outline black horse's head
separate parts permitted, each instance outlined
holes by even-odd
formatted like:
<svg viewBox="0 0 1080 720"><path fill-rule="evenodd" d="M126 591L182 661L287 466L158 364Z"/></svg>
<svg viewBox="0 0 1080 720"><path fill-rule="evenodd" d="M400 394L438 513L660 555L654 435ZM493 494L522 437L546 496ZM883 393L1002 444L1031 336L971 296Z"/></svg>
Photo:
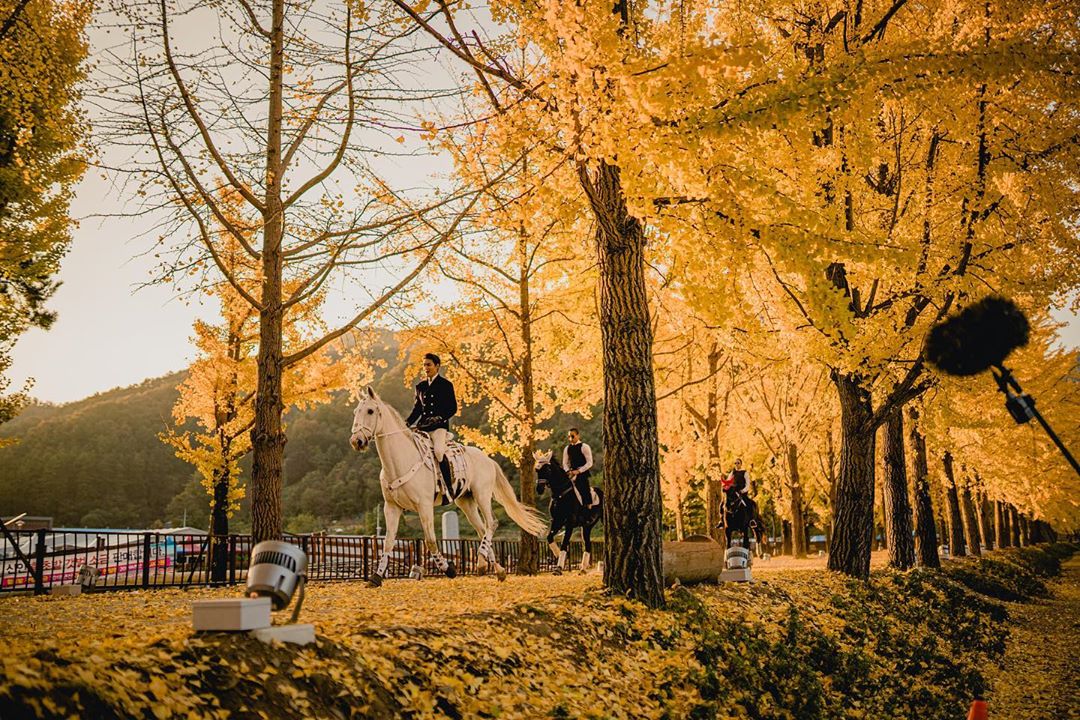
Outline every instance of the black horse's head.
<svg viewBox="0 0 1080 720"><path fill-rule="evenodd" d="M554 494L559 492L569 484L569 478L564 470L558 463L553 461L553 451L543 452L537 451L533 453L534 459L534 467L537 476L536 493L538 497L542 496L546 489L550 488Z"/></svg>

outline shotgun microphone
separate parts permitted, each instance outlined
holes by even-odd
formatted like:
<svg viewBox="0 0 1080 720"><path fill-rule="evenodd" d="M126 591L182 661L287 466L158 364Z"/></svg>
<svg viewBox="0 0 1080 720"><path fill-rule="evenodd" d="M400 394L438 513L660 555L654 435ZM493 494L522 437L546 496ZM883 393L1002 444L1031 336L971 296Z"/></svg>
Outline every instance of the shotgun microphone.
<svg viewBox="0 0 1080 720"><path fill-rule="evenodd" d="M1011 300L998 296L989 296L968 307L932 328L925 343L924 354L930 364L946 374L961 376L975 375L992 367L1000 366L1012 351L1027 344L1029 336L1030 326L1024 314Z"/></svg>
<svg viewBox="0 0 1080 720"><path fill-rule="evenodd" d="M1013 350L1028 343L1030 326L1024 314L1011 300L998 296L988 296L932 328L925 342L924 356L931 365L948 375L969 376L991 369L998 388L1006 397L1005 407L1016 422L1021 425L1035 418L1079 476L1080 465L1038 410L1034 398L1024 392L1012 372L1004 366L1004 361Z"/></svg>

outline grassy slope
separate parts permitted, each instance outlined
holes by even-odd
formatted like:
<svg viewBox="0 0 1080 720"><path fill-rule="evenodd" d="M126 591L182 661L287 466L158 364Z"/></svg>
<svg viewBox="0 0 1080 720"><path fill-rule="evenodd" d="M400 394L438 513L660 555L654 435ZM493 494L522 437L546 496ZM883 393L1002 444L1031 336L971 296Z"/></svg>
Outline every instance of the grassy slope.
<svg viewBox="0 0 1080 720"><path fill-rule="evenodd" d="M488 577L391 582L378 591L354 584L313 585L303 615L319 632L317 647L271 648L242 636L190 636L190 599L236 595L236 589L118 593L77 598L14 598L0 601L0 634L8 650L0 661L0 718L77 713L83 717L298 717L708 718L962 718L972 697L986 688L981 668L1001 656L1007 634L1007 609L997 600L1045 594L1044 581L1076 547L996 552L992 559L956 561L942 573L877 571L866 586L825 572L765 571L750 586L707 586L671 591L668 610L651 613L632 601L605 596L595 575L510 579L503 585Z"/></svg>

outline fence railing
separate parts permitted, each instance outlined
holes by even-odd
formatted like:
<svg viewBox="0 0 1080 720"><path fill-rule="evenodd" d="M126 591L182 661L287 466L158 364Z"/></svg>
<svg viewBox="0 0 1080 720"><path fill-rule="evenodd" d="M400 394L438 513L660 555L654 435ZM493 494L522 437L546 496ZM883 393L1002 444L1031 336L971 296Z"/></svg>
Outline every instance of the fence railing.
<svg viewBox="0 0 1080 720"><path fill-rule="evenodd" d="M178 587L196 585L227 585L245 582L253 543L249 535L212 536L199 534L44 529L33 531L11 531L0 542L0 593L32 591L41 595L54 586L76 584L92 575L94 590ZM368 580L376 567L383 542L381 536L317 535L286 535L285 540L301 547L309 557L308 578L315 581ZM441 574L424 550L422 539L399 539L391 555L387 577L406 577L414 564L422 565L428 574ZM479 540L473 539L440 540L440 551L454 563L459 574L478 574ZM522 546L519 540L495 540L492 546L499 561L511 574L517 570ZM540 572L553 571L557 560L543 543L538 544ZM583 550L582 542L572 542L568 554L569 568L579 564ZM603 542L593 542L593 558L602 558Z"/></svg>

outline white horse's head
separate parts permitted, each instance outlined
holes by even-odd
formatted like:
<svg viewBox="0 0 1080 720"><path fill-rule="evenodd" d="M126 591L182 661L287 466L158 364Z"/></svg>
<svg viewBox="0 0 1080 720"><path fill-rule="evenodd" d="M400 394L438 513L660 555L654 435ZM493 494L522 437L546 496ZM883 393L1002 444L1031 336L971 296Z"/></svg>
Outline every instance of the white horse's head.
<svg viewBox="0 0 1080 720"><path fill-rule="evenodd" d="M365 389L354 412L350 438L350 445L356 450L362 450L372 441L379 432L381 420L381 401L369 384Z"/></svg>

